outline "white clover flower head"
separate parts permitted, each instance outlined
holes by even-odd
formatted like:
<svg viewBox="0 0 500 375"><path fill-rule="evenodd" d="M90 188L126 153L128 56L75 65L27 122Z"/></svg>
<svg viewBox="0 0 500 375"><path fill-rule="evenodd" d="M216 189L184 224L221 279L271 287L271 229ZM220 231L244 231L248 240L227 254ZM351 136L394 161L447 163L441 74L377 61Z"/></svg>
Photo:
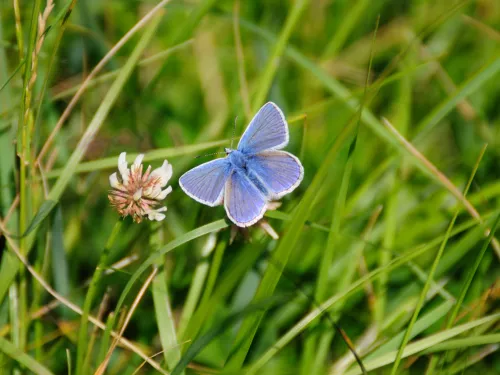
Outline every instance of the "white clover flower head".
<svg viewBox="0 0 500 375"><path fill-rule="evenodd" d="M124 217L130 215L136 223L140 223L145 216L150 220L162 221L166 216L162 213L167 211L167 207L160 207L161 203L172 190L171 185L164 189L172 175L172 167L166 159L162 166L152 171L149 165L144 175L142 162L144 155L142 154L138 155L129 170L126 158L126 153L122 152L118 159L118 173L111 174L109 178L111 189L108 196L112 206L115 207L119 214Z"/></svg>

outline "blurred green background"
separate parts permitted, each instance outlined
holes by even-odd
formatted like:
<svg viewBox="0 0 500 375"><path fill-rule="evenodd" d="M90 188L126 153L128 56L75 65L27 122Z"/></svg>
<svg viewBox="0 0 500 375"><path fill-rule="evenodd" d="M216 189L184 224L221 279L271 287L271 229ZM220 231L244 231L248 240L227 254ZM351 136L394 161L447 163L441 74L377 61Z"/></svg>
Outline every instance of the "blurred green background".
<svg viewBox="0 0 500 375"><path fill-rule="evenodd" d="M155 1L81 0L52 2L5 0L0 2L0 214L2 221L0 280L0 374L93 374L106 361L106 373L249 374L357 374L362 372L345 344L349 339L370 374L500 374L499 276L500 247L495 238L486 238L500 210L500 2L496 0L445 1L331 0L166 1L157 10ZM300 187L283 199L280 208L268 212L265 221L280 235L278 241L257 225L244 232L228 226L223 207L205 207L184 195L176 180L186 170L215 157L202 155L221 151L242 133L254 113L269 99L281 106L290 127L289 151L301 158L306 174ZM109 175L116 170L118 153L146 153L146 163L158 167L165 158L173 165L172 192L165 201L168 210L164 222L134 224L128 217L121 222L107 199ZM82 82L90 83L65 119L60 119ZM132 342L132 350L109 335L125 326L123 336ZM89 313L109 326L103 330L86 321ZM84 309L84 317L67 307L69 301ZM34 267L28 271L13 248ZM461 195L474 172L467 198ZM155 355L152 362L141 367L145 357ZM345 333L345 339L334 326L334 320ZM51 284L60 301L46 289ZM32 270L48 284L38 283ZM123 46L117 43L132 30ZM97 66L96 77L86 80Z"/></svg>

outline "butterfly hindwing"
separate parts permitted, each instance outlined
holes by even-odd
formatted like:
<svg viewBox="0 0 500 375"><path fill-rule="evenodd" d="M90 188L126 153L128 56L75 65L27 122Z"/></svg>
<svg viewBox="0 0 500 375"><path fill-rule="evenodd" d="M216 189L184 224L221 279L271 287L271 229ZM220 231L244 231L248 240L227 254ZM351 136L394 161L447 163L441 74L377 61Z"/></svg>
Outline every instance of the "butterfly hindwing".
<svg viewBox="0 0 500 375"><path fill-rule="evenodd" d="M304 172L301 164L297 157L287 152L283 151L271 150L273 151L265 151L248 157L247 166L249 172L257 177L267 189L269 195L268 199L278 199L294 190L299 185L302 180Z"/></svg>
<svg viewBox="0 0 500 375"><path fill-rule="evenodd" d="M224 198L224 204L228 217L236 224L241 227L246 227L252 225L262 218L265 212L267 201L265 197L262 193L244 174L236 170L231 173L231 175L226 182Z"/></svg>
<svg viewBox="0 0 500 375"><path fill-rule="evenodd" d="M211 206L215 206L222 203L225 184L232 170L232 166L227 158L221 158L203 164L187 172L178 180L181 187L187 195L201 203Z"/></svg>
<svg viewBox="0 0 500 375"><path fill-rule="evenodd" d="M287 145L289 138L288 127L284 115L277 105L269 101L261 108L251 121L241 138L238 146L238 150L246 154L254 154L266 150L283 148Z"/></svg>

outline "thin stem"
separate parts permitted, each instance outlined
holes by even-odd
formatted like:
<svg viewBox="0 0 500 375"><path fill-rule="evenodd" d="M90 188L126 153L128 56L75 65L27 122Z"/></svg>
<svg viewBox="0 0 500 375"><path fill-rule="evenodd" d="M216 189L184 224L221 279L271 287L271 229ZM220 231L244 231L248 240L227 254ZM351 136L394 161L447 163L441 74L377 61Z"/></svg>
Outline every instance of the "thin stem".
<svg viewBox="0 0 500 375"><path fill-rule="evenodd" d="M157 274L158 268L155 267L141 288L131 307L128 312L124 322L120 331L118 335L113 342L104 360L99 367L95 373L95 375L100 375L104 374L112 354L124 332L134 313L140 301L144 295L147 289L153 280L156 274Z"/></svg>
<svg viewBox="0 0 500 375"><path fill-rule="evenodd" d="M84 364L85 352L88 335L88 316L102 275L107 266L110 250L114 244L123 224L123 220L118 220L114 226L103 250L100 257L99 262L96 268L90 283L90 285L85 298L78 337L76 366L75 371L75 375L86 374L86 364Z"/></svg>
<svg viewBox="0 0 500 375"><path fill-rule="evenodd" d="M26 54L26 63L24 67L24 73L23 92L21 100L20 113L20 124L18 132L18 140L19 142L17 152L20 159L19 178L19 194L20 198L19 213L19 230L22 234L27 227L29 206L27 173L30 162L30 139L29 130L32 119L30 106L32 90L33 89L32 78L36 76L32 64L34 59L36 59L36 40L38 20L38 14L41 4L41 0L36 0L33 5L28 48ZM19 334L19 348L23 351L25 346L27 337L27 329L29 324L27 312L27 285L24 270L21 270L20 274L19 295L19 315L20 319ZM21 254L26 255L28 249L26 237L22 237L19 242L19 246Z"/></svg>
<svg viewBox="0 0 500 375"><path fill-rule="evenodd" d="M19 56L20 61L22 61L24 57L24 46L22 26L20 9L19 4L19 0L14 0L13 3L15 18L16 34Z"/></svg>

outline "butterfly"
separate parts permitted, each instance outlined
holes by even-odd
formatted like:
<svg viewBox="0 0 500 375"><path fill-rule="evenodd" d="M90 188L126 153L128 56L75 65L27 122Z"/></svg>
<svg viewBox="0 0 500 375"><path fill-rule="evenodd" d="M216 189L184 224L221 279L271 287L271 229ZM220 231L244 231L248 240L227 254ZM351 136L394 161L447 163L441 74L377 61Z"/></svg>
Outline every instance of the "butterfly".
<svg viewBox="0 0 500 375"><path fill-rule="evenodd" d="M236 149L225 148L226 157L210 161L192 169L181 176L179 182L181 187L186 194L198 202L212 207L224 203L226 212L230 220L239 227L247 227L252 225L262 218L267 208L268 202L279 199L297 188L303 178L304 170L302 165L298 158L287 152L279 150L288 145L289 137L288 125L282 112L276 104L268 101L257 113L251 121L241 138Z"/></svg>

